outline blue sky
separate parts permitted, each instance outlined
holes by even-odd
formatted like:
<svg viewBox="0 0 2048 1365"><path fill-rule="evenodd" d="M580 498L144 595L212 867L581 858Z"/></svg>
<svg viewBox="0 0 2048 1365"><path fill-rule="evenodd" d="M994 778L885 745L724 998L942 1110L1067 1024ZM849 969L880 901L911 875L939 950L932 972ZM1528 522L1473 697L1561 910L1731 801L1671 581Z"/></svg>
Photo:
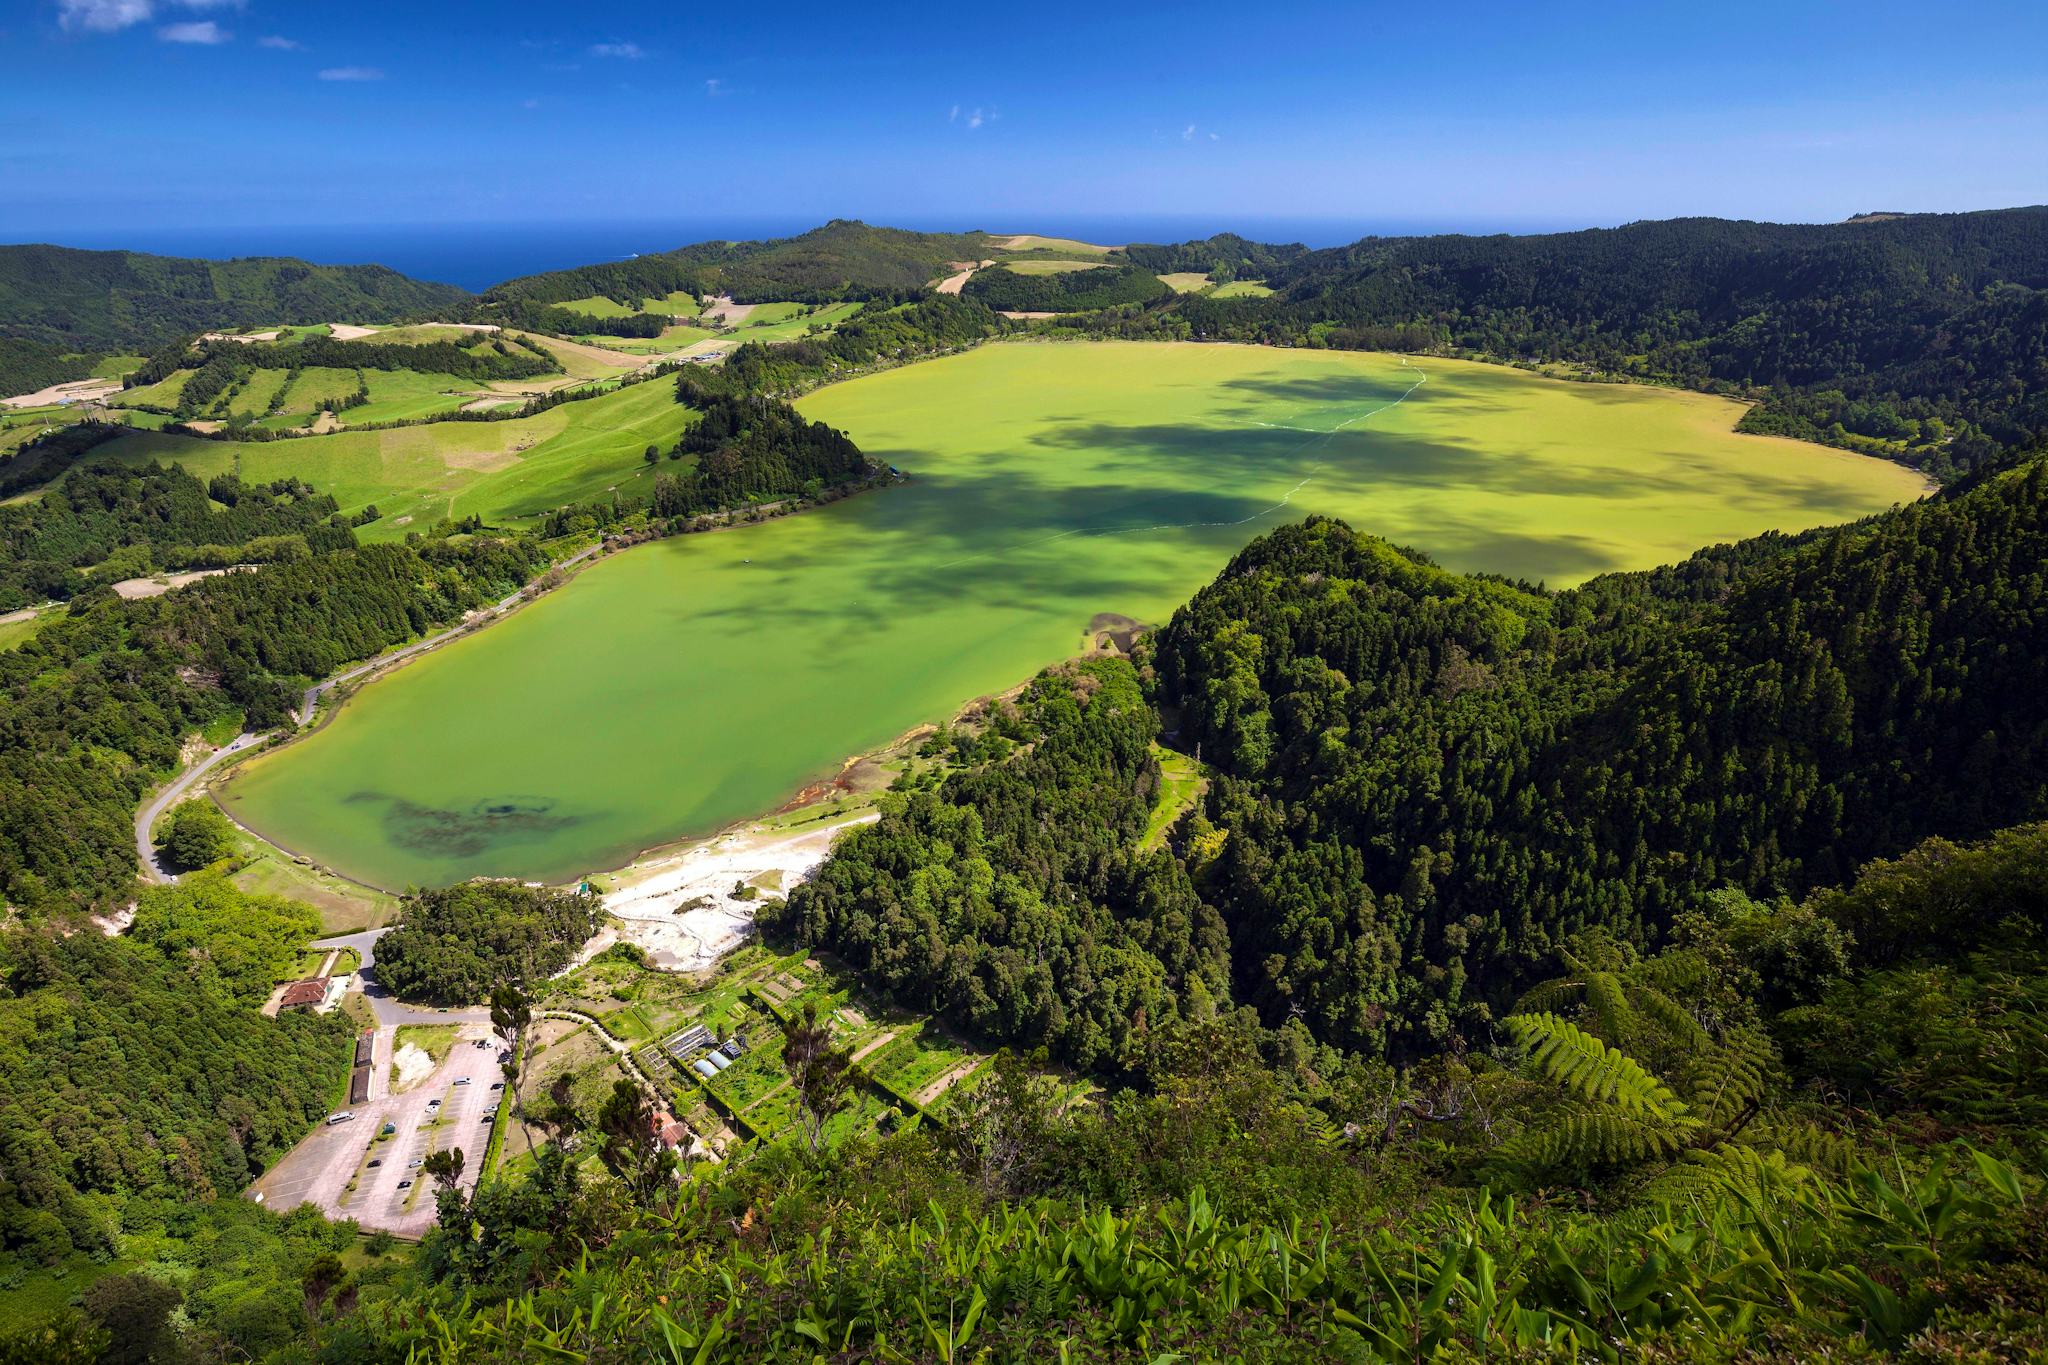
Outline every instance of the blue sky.
<svg viewBox="0 0 2048 1365"><path fill-rule="evenodd" d="M378 3L373 0L0 0L0 236L150 226L856 216L913 226L1023 226L1050 217L1156 215L1549 226L1697 214L1826 221L1864 209L1955 210L2048 200L2048 3L1527 4L935 5L764 3Z"/></svg>

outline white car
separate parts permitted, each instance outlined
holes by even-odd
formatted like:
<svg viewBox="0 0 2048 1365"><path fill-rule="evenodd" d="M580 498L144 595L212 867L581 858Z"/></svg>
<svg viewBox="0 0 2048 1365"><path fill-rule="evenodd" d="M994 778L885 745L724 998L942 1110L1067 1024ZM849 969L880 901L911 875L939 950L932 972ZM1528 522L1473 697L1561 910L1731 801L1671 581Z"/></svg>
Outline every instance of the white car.
<svg viewBox="0 0 2048 1365"><path fill-rule="evenodd" d="M350 1121L355 1117L352 1111L339 1111L329 1116L325 1122L330 1126Z"/></svg>

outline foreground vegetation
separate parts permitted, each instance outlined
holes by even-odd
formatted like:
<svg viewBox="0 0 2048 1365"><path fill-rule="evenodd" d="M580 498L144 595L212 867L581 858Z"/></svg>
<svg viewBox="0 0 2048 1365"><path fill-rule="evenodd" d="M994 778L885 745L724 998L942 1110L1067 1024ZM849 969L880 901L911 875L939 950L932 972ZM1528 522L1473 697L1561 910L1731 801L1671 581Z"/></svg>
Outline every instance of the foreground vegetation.
<svg viewBox="0 0 2048 1365"><path fill-rule="evenodd" d="M1734 386L1738 368L1805 354L1756 423L1806 404L1954 481L1939 497L1829 530L1754 537L1651 572L1562 571L1572 590L1452 569L1319 516L1240 546L1226 569L1133 654L1060 666L941 737L811 883L762 908L771 943L729 975L654 989L628 950L543 986L595 920L588 899L491 883L420 895L385 945L408 991L492 1002L522 1080L531 990L605 1031L592 1065L520 1094L538 1139L466 1197L435 1152L439 1227L415 1254L232 1197L339 1097L354 1050L340 1019L255 1012L271 983L296 969L318 917L210 867L137 895L129 820L190 739L279 724L305 684L511 592L548 562L550 538L659 533L853 477L877 455L782 397L1012 330L973 300L887 306L886 271L911 275L981 240L907 240L839 224L824 239L703 253L694 288L809 279L818 297L874 300L827 338L738 349L724 370L460 425L477 432L630 402L666 433L637 447L646 497L526 498L527 531L438 516L364 546L387 444L354 445L356 488L254 463L372 438L176 442L196 465L157 468L142 434L75 428L9 445L0 478L42 499L7 511L16 595L66 597L0 671L0 1359L1065 1360L2030 1358L2045 1352L2043 1006L2048 1003L2048 722L2039 693L2045 464L1990 450L2028 432L2026 287L1998 287L2031 248L2030 220L1990 216L1860 238L1947 267L1971 299L1903 281L1876 295L1903 331L1953 325L1968 373L1885 360L1872 316L1836 306L1873 267L1839 237L1735 233L1745 327L1630 311L1732 226L1551 244L1566 262L1624 252L1618 295L1507 307L1521 248L1369 245L1338 258L1225 240L1130 252L1136 269L1273 280L1274 299L1158 298L1105 310L1079 329L1558 354L1600 368ZM1280 385L1261 439L1230 433L1282 488L1302 488L1299 445L1336 446L1315 395ZM1117 489L1104 534L1270 505L1234 469L1177 513ZM227 360L193 400L248 417L321 370ZM735 1065L692 1078L645 1046L685 1018L750 1035ZM950 545L928 592L1014 591L1029 551ZM558 813L523 796L410 815L433 838L469 839L473 814L538 838ZM214 558L259 565L142 602L115 599L109 575ZM874 630L845 556L803 619ZM188 866L239 842L174 814L164 840ZM941 651L1037 648L993 615ZM1062 1083L1029 1054L977 1060L998 1044L1052 1051L1108 1088ZM1079 539L1067 506L1032 533L1067 563ZM176 410L215 357L150 382ZM1145 542L1097 539L1125 584ZM620 435L577 474L616 481ZM700 1141L656 1147L668 1104ZM601 665L587 632L549 658ZM946 521L912 518L906 533L945 545ZM1429 450L1431 499L1456 453ZM1105 431L1126 456L1159 436ZM743 620L734 657L771 634ZM1531 288L1571 277L1547 257Z"/></svg>

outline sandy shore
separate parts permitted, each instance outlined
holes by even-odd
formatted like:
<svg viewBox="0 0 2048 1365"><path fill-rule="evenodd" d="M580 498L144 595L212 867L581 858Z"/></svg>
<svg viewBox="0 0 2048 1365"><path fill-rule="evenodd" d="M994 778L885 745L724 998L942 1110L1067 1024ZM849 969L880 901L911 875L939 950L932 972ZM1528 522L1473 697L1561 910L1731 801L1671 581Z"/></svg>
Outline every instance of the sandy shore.
<svg viewBox="0 0 2048 1365"><path fill-rule="evenodd" d="M628 941L642 948L655 966L676 972L706 969L750 935L757 900L740 900L732 894L742 883L768 896L781 895L813 874L825 860L836 837L848 829L875 821L879 813L871 810L842 820L795 830L755 826L729 832L692 847L636 863L610 879L617 884L604 898L604 908L620 922L600 932L584 949L579 960L586 960L618 941Z"/></svg>

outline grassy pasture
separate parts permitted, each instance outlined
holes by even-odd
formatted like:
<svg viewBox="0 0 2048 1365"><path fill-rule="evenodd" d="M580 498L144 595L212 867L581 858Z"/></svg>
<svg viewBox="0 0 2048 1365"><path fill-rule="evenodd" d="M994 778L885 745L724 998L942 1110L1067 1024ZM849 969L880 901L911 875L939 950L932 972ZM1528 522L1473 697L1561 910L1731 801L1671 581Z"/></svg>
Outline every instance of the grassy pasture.
<svg viewBox="0 0 2048 1365"><path fill-rule="evenodd" d="M232 415L261 416L267 412L271 402L291 377L289 370L259 369L250 375L246 383L228 406L227 412Z"/></svg>
<svg viewBox="0 0 2048 1365"><path fill-rule="evenodd" d="M1005 268L1022 275L1046 275L1067 273L1108 266L1108 261L1098 260L1021 259L1003 262Z"/></svg>
<svg viewBox="0 0 2048 1365"><path fill-rule="evenodd" d="M672 445L696 414L675 403L673 386L656 380L529 417L493 422L443 423L378 431L350 431L241 445L147 431L121 436L92 452L93 461L180 463L201 479L236 468L252 483L295 475L334 495L347 512L375 503L383 516L357 532L365 539L397 539L416 524L474 512L493 522L514 522L571 501L587 500L616 489L630 501L651 497L652 475L641 459L646 444ZM659 469L673 473L686 466L664 460Z"/></svg>
<svg viewBox="0 0 2048 1365"><path fill-rule="evenodd" d="M59 612L46 612L38 615L19 620L0 620L0 651L10 650L30 639Z"/></svg>
<svg viewBox="0 0 2048 1365"><path fill-rule="evenodd" d="M698 300L685 291L677 291L663 297L644 299L639 307L630 307L605 296L595 295L554 305L566 311L604 318L617 318L650 314L689 317L696 315L700 306Z"/></svg>
<svg viewBox="0 0 2048 1365"><path fill-rule="evenodd" d="M1641 387L1574 385L1500 367L1379 355L1194 344L1024 343L993 346L827 387L799 404L912 476L905 484L762 525L666 541L598 562L567 588L362 690L324 730L242 769L225 790L236 815L280 841L378 885L441 884L479 873L553 880L617 865L643 848L772 809L809 780L1070 653L1089 619L1105 611L1159 623L1248 541L1275 525L1321 511L1430 552L1455 570L1484 569L1559 584L1677 559L1705 543L1850 519L1918 495L1919 480L1902 467L1805 444L1733 434L1740 405L1709 396ZM500 830L488 811L512 795L526 811L546 802L547 823ZM505 480L576 465L527 459L462 497L504 497Z"/></svg>
<svg viewBox="0 0 2048 1365"><path fill-rule="evenodd" d="M1275 291L1262 282L1238 280L1215 287L1213 298L1262 297L1271 296Z"/></svg>
<svg viewBox="0 0 2048 1365"><path fill-rule="evenodd" d="M1001 234L994 234L995 251L1056 251L1084 255L1102 255L1108 253L1113 247L1083 242L1076 239L1026 234L1019 234L1007 239Z"/></svg>
<svg viewBox="0 0 2048 1365"><path fill-rule="evenodd" d="M285 395L285 401L277 417L268 420L263 424L282 428L303 425L305 418L354 394L358 387L358 376L355 370L332 367L310 367L300 371Z"/></svg>
<svg viewBox="0 0 2048 1365"><path fill-rule="evenodd" d="M110 406L175 408L186 384L196 371L180 369L157 383L124 390L111 396L107 401Z"/></svg>
<svg viewBox="0 0 2048 1365"><path fill-rule="evenodd" d="M599 346L631 355L657 355L679 350L696 343L713 339L721 334L705 328L685 323L666 327L660 336L653 338L633 338L613 337L595 334L578 337L577 341L586 345Z"/></svg>
<svg viewBox="0 0 2048 1365"><path fill-rule="evenodd" d="M1196 272L1178 272L1176 273L1162 274L1157 277L1177 293L1198 293L1210 288L1210 282L1206 273Z"/></svg>
<svg viewBox="0 0 2048 1365"><path fill-rule="evenodd" d="M399 371L367 370L363 372L370 396L369 403L338 413L339 420L346 426L419 418L454 411L470 401L476 391L474 381L459 376L407 370Z"/></svg>
<svg viewBox="0 0 2048 1365"><path fill-rule="evenodd" d="M94 377L105 379L120 379L140 368L145 361L146 357L134 355L115 355L105 357L96 364L92 372Z"/></svg>
<svg viewBox="0 0 2048 1365"><path fill-rule="evenodd" d="M801 304L770 304L761 307L774 310L770 320L763 320L759 311L749 317L736 331L721 338L735 345L751 342L769 344L802 338L815 326L828 330L858 312L862 305L858 303L840 303L821 306L813 310Z"/></svg>

